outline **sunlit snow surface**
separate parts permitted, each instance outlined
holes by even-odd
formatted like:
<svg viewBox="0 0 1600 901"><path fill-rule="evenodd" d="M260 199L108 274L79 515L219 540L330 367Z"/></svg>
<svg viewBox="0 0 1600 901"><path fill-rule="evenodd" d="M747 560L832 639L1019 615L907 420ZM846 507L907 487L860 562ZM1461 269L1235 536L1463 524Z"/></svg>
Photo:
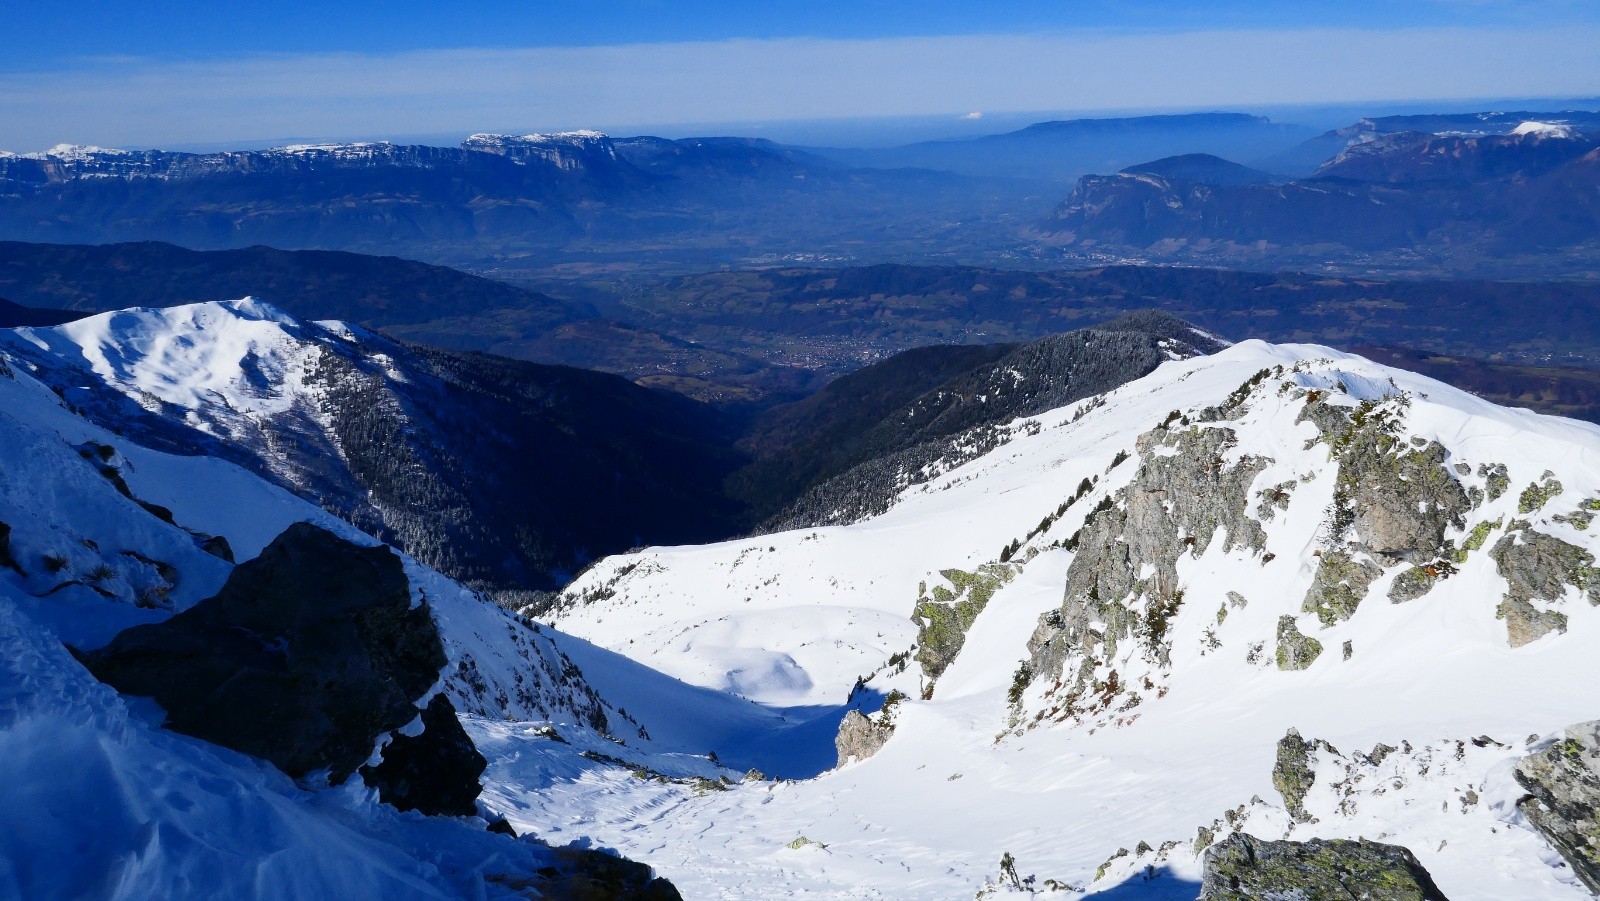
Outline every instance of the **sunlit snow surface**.
<svg viewBox="0 0 1600 901"><path fill-rule="evenodd" d="M703 547L659 548L603 560L570 589L600 600L564 610L528 644L511 642L512 620L431 571L407 564L444 630L453 663L470 655L492 688L483 697L446 683L489 764L484 803L555 845L580 840L650 863L692 898L971 898L1009 851L1021 872L1075 887L1058 897L1193 898L1199 891L1195 831L1236 810L1241 828L1264 838L1362 836L1411 847L1452 899L1588 898L1546 844L1515 817L1510 764L1535 736L1596 716L1598 611L1571 597L1569 631L1512 651L1494 611L1505 587L1484 549L1422 599L1393 606L1382 578L1352 620L1326 630L1302 623L1328 650L1302 673L1246 662L1249 645L1271 641L1278 616L1300 612L1334 473L1287 382L1330 390L1349 402L1408 391L1407 434L1440 440L1455 462L1507 464L1512 490L1472 513L1467 525L1515 515L1519 489L1551 470L1566 490L1533 518L1535 527L1595 551L1596 536L1550 519L1600 492L1600 429L1493 406L1437 383L1318 347L1243 343L1212 357L1173 363L1107 396L1015 424L1012 441L905 493L888 513L853 526L791 532ZM260 764L156 728L157 712L118 700L67 657L57 638L93 647L124 626L165 616L73 587L36 598L56 582L35 565L45 553L67 556L74 571L128 548L176 564L183 576L171 599L180 609L216 591L229 567L113 489L74 448L89 440L110 445L135 497L170 508L180 527L228 538L240 560L252 556L289 523L304 518L369 541L313 507L221 460L157 454L82 421L17 362L0 382L0 510L27 576L0 569L0 869L0 896L188 896L407 896L495 893L493 849L477 824L395 815L356 788L307 792ZM1267 529L1272 562L1215 547L1178 563L1187 601L1174 620L1170 690L1123 727L1055 724L1009 733L1006 694L1040 613L1060 605L1070 552L1041 552L987 605L931 700L900 703L894 739L874 758L831 772L833 731L857 678L875 674L859 703L897 689L919 697L918 669L885 669L917 636L909 617L920 584L994 560L1092 475L1095 490L1031 543L1041 546L1073 534L1094 504L1132 479L1138 460L1107 468L1170 412L1215 405L1258 370L1282 364L1234 422L1241 452L1274 459L1252 490L1305 477ZM61 330L19 331L33 361L54 355L135 395L145 391L207 428L299 402L293 350L276 337L308 327L253 301L101 316ZM1290 726L1339 747L1345 761L1325 756L1307 806L1318 821L1291 828L1270 779L1276 742ZM542 664L568 659L605 703L611 738L589 729ZM545 711L508 700L519 678L540 685ZM1401 748L1377 767L1344 767L1380 741ZM1217 626L1215 613L1229 590L1250 598ZM121 592L142 575L122 561L107 584ZM1222 647L1201 655L1205 629L1215 628ZM792 781L738 778L750 766Z"/></svg>
<svg viewBox="0 0 1600 901"><path fill-rule="evenodd" d="M483 822L395 813L355 781L333 790L296 784L265 763L160 729L161 712L148 702L125 701L92 678L62 647L97 648L126 626L160 620L217 592L231 566L200 549L196 536L224 536L241 561L254 556L290 523L306 519L360 543L373 539L231 463L151 451L87 422L28 372L33 363L0 354L0 516L17 569L0 567L0 827L0 898L118 898L317 897L390 898L522 897L506 884L549 863L546 851L485 832ZM782 720L775 714L732 696L687 686L546 629L531 630L432 570L405 560L416 602L428 601L451 660L440 686L472 723L495 722L555 728L570 744L539 737L526 741L566 761L586 750L638 760L678 777L728 775L704 757L703 740L765 733ZM184 367L184 354L161 351L193 321L201 355L226 372L221 347L282 314L234 305L140 313L150 348L171 378L155 386L175 397L206 397L195 386L209 384L220 394L234 389L214 371ZM571 676L560 646L570 642L587 667L616 669L638 714L603 705L612 730L631 739L627 747L590 729L582 674ZM149 608L131 603L154 579L156 561L168 568L175 585ZM99 471L101 446L134 497L125 496ZM70 363L98 355L104 345L86 339ZM143 509L134 499L169 509L176 526ZM458 663L471 660L475 680L456 677Z"/></svg>
<svg viewBox="0 0 1600 901"><path fill-rule="evenodd" d="M1310 475L1268 527L1271 563L1219 548L1178 564L1187 599L1173 627L1171 691L1125 727L1046 726L996 740L1007 729L1006 692L1040 612L1060 605L1069 552L1046 551L989 603L931 701L901 704L896 735L878 756L806 782L748 785L695 798L611 775L518 817L535 830L591 818L595 838L651 859L696 897L752 897L763 884L817 897L952 898L972 893L1010 851L1020 871L1120 897L1194 897L1199 870L1192 839L1230 809L1246 804L1243 828L1263 837L1362 836L1412 847L1450 898L1587 898L1543 841L1516 820L1509 762L1525 752L1527 739L1600 714L1589 688L1600 675L1600 612L1573 597L1562 609L1571 617L1570 631L1512 651L1494 611L1505 588L1485 550L1420 601L1391 605L1384 577L1351 621L1313 633L1329 650L1302 673L1245 662L1249 644L1272 641L1278 616L1297 613L1311 578L1319 527L1332 495L1333 469L1311 423L1295 424L1304 402L1276 389L1283 380L1347 393L1349 401L1410 392L1406 433L1443 442L1455 463L1507 463L1513 488L1468 521L1514 517L1519 489L1551 470L1567 490L1535 518L1536 527L1594 550L1596 537L1549 520L1600 490L1600 428L1496 407L1434 381L1315 346L1271 346L1251 340L1209 358L1173 363L1108 395L1106 405L1072 421L1081 404L1037 417L1040 429L905 495L888 514L850 527L799 531L704 547L655 549L606 560L568 592L609 584L615 596L556 616L558 627L695 683L776 703L841 703L858 675L870 674L915 637L907 618L922 583L946 568L974 569L1038 523L1088 475L1102 476L1090 502L1126 483L1132 464L1105 473L1114 456L1170 413L1215 404L1261 368L1312 361L1255 393L1238 421L1239 452L1272 457L1254 489ZM1353 781L1344 813L1331 785L1347 775L1323 774L1306 805L1319 821L1291 829L1270 780L1277 740L1292 726L1351 755L1384 743L1414 747ZM1128 855L1095 882L1096 869L1119 849L1135 847L1182 841L1164 857ZM1079 503L1039 541L1071 535L1093 504ZM1218 626L1215 613L1231 589L1251 601ZM919 694L915 663L908 674L873 683ZM1214 626L1223 647L1202 656L1202 634ZM495 779L515 784L517 763L499 761ZM1457 760L1457 742L1487 735L1505 746L1465 744ZM785 848L800 834L828 847ZM1463 812L1468 788L1481 799Z"/></svg>

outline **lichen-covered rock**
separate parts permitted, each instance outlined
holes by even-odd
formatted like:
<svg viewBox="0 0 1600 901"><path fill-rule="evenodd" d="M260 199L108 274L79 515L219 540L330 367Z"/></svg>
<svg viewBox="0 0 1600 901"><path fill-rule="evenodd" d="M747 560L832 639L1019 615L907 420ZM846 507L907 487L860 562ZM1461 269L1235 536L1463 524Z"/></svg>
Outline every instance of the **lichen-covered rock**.
<svg viewBox="0 0 1600 901"><path fill-rule="evenodd" d="M399 558L389 547L361 547L306 522L285 529L258 557L235 568L218 594L163 622L129 628L102 649L80 655L91 673L125 693L153 698L166 710L168 728L268 760L293 777L327 768L334 783L343 781L370 756L379 737L417 717L416 701L436 683L447 658L427 605L412 606L410 587Z"/></svg>
<svg viewBox="0 0 1600 901"><path fill-rule="evenodd" d="M397 733L382 752L381 762L374 766L363 766L360 771L364 782L378 790L380 799L400 810L418 810L426 814L468 816L476 814L476 800L482 789L479 779L488 762L476 748L458 720L454 706L445 694L439 692L422 712L423 731L415 737Z"/></svg>
<svg viewBox="0 0 1600 901"><path fill-rule="evenodd" d="M1427 565L1454 552L1443 538L1447 529L1462 527L1473 502L1447 465L1448 451L1436 441L1401 441L1401 423L1410 401L1404 396L1362 402L1353 409L1332 404L1326 395L1313 393L1299 419L1316 425L1338 469L1326 545L1302 606L1328 626L1349 619L1385 566L1400 562ZM1432 586L1413 574L1401 583L1401 595L1419 596Z"/></svg>
<svg viewBox="0 0 1600 901"><path fill-rule="evenodd" d="M963 646L967 632L997 590L1015 577L1020 567L1007 563L991 563L982 565L975 573L949 568L939 573L953 586L935 585L930 596L920 596L910 618L919 626L917 658L926 676L935 680L953 662Z"/></svg>
<svg viewBox="0 0 1600 901"><path fill-rule="evenodd" d="M1459 564L1466 562L1470 553L1480 550L1487 542L1489 535L1503 524L1503 518L1490 521L1484 521L1476 524L1462 542L1461 548L1452 554L1453 562Z"/></svg>
<svg viewBox="0 0 1600 901"><path fill-rule="evenodd" d="M1176 564L1184 553L1199 557L1222 532L1221 549L1225 552L1239 547L1258 554L1265 546L1265 533L1248 511L1250 485L1271 461L1246 455L1229 465L1224 457L1237 441L1234 430L1220 426L1196 426L1179 430L1159 428L1140 436L1136 445L1142 463L1131 483L1092 511L1078 536L1077 551L1069 566L1062 607L1045 613L1029 642L1031 678L1052 680L1052 690L1070 716L1101 709L1113 702L1118 694L1116 682L1096 682L1094 670L1117 656L1119 647L1133 640L1142 657L1158 667L1167 665L1170 648L1167 631L1183 600Z"/></svg>
<svg viewBox="0 0 1600 901"><path fill-rule="evenodd" d="M1400 425L1410 401L1404 395L1379 401L1366 401L1349 410L1331 405L1324 396L1311 400L1301 418L1315 422L1330 447L1330 453L1338 466L1331 537L1336 542L1352 529L1362 550L1387 561L1421 563L1439 556L1447 528L1464 526L1463 517L1471 504L1465 491L1447 467L1448 451L1436 440L1419 445L1400 441Z"/></svg>
<svg viewBox="0 0 1600 901"><path fill-rule="evenodd" d="M1539 482L1529 484L1518 497L1518 514L1530 514L1542 508L1555 497L1564 492L1564 485L1554 477L1553 473L1546 471Z"/></svg>
<svg viewBox="0 0 1600 901"><path fill-rule="evenodd" d="M875 719L866 716L854 709L845 714L836 735L837 765L842 766L853 760L864 760L876 754L887 742L893 733L893 727L886 717Z"/></svg>
<svg viewBox="0 0 1600 901"><path fill-rule="evenodd" d="M1322 740L1305 741L1297 729L1290 728L1277 745L1275 764L1272 773L1273 785L1283 798L1286 809L1294 820L1307 823L1312 819L1304 806L1304 799L1315 781L1316 752L1324 748L1333 754L1338 752Z"/></svg>
<svg viewBox="0 0 1600 901"><path fill-rule="evenodd" d="M1325 552L1321 557L1311 585L1302 603L1302 610L1316 614L1323 625L1328 626L1349 619L1355 612L1371 585L1382 573L1381 567L1367 559L1355 556L1342 548Z"/></svg>
<svg viewBox="0 0 1600 901"><path fill-rule="evenodd" d="M1289 505L1292 491L1297 485L1297 481L1289 480L1256 493L1261 502L1257 505L1256 516L1261 522L1267 522L1274 519L1277 512L1287 510Z"/></svg>
<svg viewBox="0 0 1600 901"><path fill-rule="evenodd" d="M1519 802L1519 808L1533 826L1549 840L1591 892L1600 895L1600 721L1591 721L1568 727L1562 740L1517 762L1515 778L1530 794Z"/></svg>
<svg viewBox="0 0 1600 901"><path fill-rule="evenodd" d="M1402 603L1417 599L1427 594L1439 581L1452 575L1456 572L1454 565L1447 561L1440 561L1412 567L1400 573L1391 585L1388 596L1392 603Z"/></svg>
<svg viewBox="0 0 1600 901"><path fill-rule="evenodd" d="M1200 901L1380 901L1447 901L1445 896L1408 848L1363 840L1266 841L1238 832L1206 850Z"/></svg>
<svg viewBox="0 0 1600 901"><path fill-rule="evenodd" d="M1509 472L1507 466L1502 463L1479 465L1478 474L1485 479L1485 486L1489 500L1493 501L1504 495L1510 486Z"/></svg>
<svg viewBox="0 0 1600 901"><path fill-rule="evenodd" d="M1303 670L1310 666L1323 650L1322 643L1299 632L1293 616L1285 615L1280 617L1277 630L1276 662L1278 669L1286 671Z"/></svg>
<svg viewBox="0 0 1600 901"><path fill-rule="evenodd" d="M1499 572L1507 581L1507 591L1496 613L1507 622L1508 640L1512 647L1520 647L1553 632L1566 632L1567 616L1557 611L1539 609L1533 602L1556 604L1564 602L1569 585L1586 594L1590 604L1600 604L1600 569L1594 568L1595 558L1590 552L1553 536L1527 528L1507 532L1489 552Z"/></svg>

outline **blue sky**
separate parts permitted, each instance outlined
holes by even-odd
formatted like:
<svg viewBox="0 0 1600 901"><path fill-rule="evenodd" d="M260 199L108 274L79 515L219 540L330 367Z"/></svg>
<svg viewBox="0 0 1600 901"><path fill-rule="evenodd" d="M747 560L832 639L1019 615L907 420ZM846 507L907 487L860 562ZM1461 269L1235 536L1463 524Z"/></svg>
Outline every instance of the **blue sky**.
<svg viewBox="0 0 1600 901"><path fill-rule="evenodd" d="M12 1L0 40L0 147L26 151L62 141L143 146L306 139L395 138L410 135L587 127L670 130L728 123L751 129L792 120L1107 110L1216 108L1324 103L1600 94L1600 3L1595 0L1373 0L1197 3L1166 0L1069 0L975 3L906 0L697 2L634 0L487 2L182 2Z"/></svg>
<svg viewBox="0 0 1600 901"><path fill-rule="evenodd" d="M1523 2L1519 0L1232 0L1202 4L1177 0L1020 0L1016 2L951 2L947 0L724 0L720 2L671 2L667 0L587 0L449 3L402 0L352 2L197 0L76 0L70 3L23 0L9 4L0 70L14 72L69 68L86 56L137 56L165 60L226 58L257 53L392 52L422 49L602 45L757 38L876 38L937 35L1026 34L1109 28L1160 32L1246 28L1316 28L1515 27L1600 21L1600 5L1590 0Z"/></svg>

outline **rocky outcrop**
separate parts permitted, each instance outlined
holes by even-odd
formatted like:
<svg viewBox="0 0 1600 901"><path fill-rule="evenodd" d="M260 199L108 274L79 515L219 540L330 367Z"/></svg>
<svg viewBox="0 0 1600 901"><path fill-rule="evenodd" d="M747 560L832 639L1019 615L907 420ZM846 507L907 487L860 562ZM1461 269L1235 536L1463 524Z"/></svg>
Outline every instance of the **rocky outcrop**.
<svg viewBox="0 0 1600 901"><path fill-rule="evenodd" d="M1364 556L1357 556L1344 549L1335 549L1322 553L1311 585L1302 603L1302 609L1310 613L1315 613L1325 627L1350 618L1366 595L1370 586L1382 573L1382 568Z"/></svg>
<svg viewBox="0 0 1600 901"><path fill-rule="evenodd" d="M934 680L953 662L964 644L966 633L997 590L1015 577L1021 567L1004 563L989 563L980 567L974 572L952 569L941 570L940 574L952 586L935 585L930 595L920 595L910 618L919 626L917 658L925 675Z"/></svg>
<svg viewBox="0 0 1600 901"><path fill-rule="evenodd" d="M1518 513L1524 515L1536 512L1544 507L1550 500L1564 492L1564 485L1554 477L1553 473L1546 471L1538 483L1530 483L1520 494L1518 500Z"/></svg>
<svg viewBox="0 0 1600 901"><path fill-rule="evenodd" d="M1450 561L1441 560L1424 565L1411 567L1397 575L1388 592L1389 599L1394 603L1405 603L1422 597L1432 590L1438 582L1456 573L1455 566Z"/></svg>
<svg viewBox="0 0 1600 901"><path fill-rule="evenodd" d="M225 536L218 535L216 536L207 536L199 541L199 548L209 554L230 563L236 562L232 548Z"/></svg>
<svg viewBox="0 0 1600 901"><path fill-rule="evenodd" d="M843 766L853 760L864 760L876 754L887 742L893 733L893 727L886 715L876 720L864 715L855 709L847 712L840 725L835 741L838 758L837 766Z"/></svg>
<svg viewBox="0 0 1600 901"><path fill-rule="evenodd" d="M1200 901L1331 901L1338 898L1366 901L1447 901L1444 895L1411 851L1404 847L1362 840L1265 841L1239 832L1206 850Z"/></svg>
<svg viewBox="0 0 1600 901"><path fill-rule="evenodd" d="M21 575L26 575L12 553L10 545L11 527L4 522L0 522L0 567L8 568Z"/></svg>
<svg viewBox="0 0 1600 901"><path fill-rule="evenodd" d="M1525 528L1508 532L1491 549L1490 556L1496 563L1499 574L1507 580L1507 591L1496 613L1506 621L1508 642L1515 649L1553 632L1565 633L1568 616L1557 611L1541 609L1533 603L1558 604L1565 600L1569 585L1585 594L1591 604L1600 605L1600 571L1591 552L1550 535Z"/></svg>
<svg viewBox="0 0 1600 901"><path fill-rule="evenodd" d="M1517 805L1529 822L1548 839L1590 891L1600 896L1600 721L1591 721L1568 727L1563 738L1546 748L1519 761L1515 770L1515 778L1530 793Z"/></svg>
<svg viewBox="0 0 1600 901"><path fill-rule="evenodd" d="M1316 422L1339 468L1338 482L1334 483L1334 542L1353 529L1361 550L1390 562L1426 563L1438 556L1445 542L1445 528L1461 528L1470 505L1466 492L1445 464L1451 453L1440 443L1414 439L1404 443L1399 429L1411 400L1403 395L1382 400L1364 400L1352 410L1332 405L1321 395L1311 398L1301 418Z"/></svg>
<svg viewBox="0 0 1600 901"><path fill-rule="evenodd" d="M1230 465L1224 459L1236 443L1236 433L1223 425L1157 428L1137 440L1140 467L1132 482L1090 513L1076 539L1076 553L1069 567L1063 605L1043 615L1029 643L1031 678L1047 678L1061 687L1050 689L1068 716L1105 707L1119 694L1116 681L1096 681L1094 669L1117 656L1119 646L1134 640L1146 661L1166 667L1170 648L1166 630L1183 601L1176 564L1184 553L1199 557L1214 543L1220 530L1222 552L1239 548L1259 553L1265 544L1265 531L1248 513L1249 488L1271 461L1246 455Z"/></svg>
<svg viewBox="0 0 1600 901"><path fill-rule="evenodd" d="M417 810L430 814L470 816L477 812L476 800L482 788L479 778L488 764L460 724L454 706L445 694L436 694L422 713L423 732L415 736L396 734L382 752L381 762L375 766L363 766L360 771L364 782L377 789L381 800L401 810Z"/></svg>
<svg viewBox="0 0 1600 901"><path fill-rule="evenodd" d="M415 702L436 683L447 658L427 605L412 606L410 587L399 558L389 547L361 547L308 523L296 523L283 532L258 557L235 568L220 593L163 622L126 629L104 648L79 655L91 672L124 693L154 698L166 711L168 728L265 759L295 778L325 768L334 783L342 782L371 755L379 736L413 721L418 713Z"/></svg>
<svg viewBox="0 0 1600 901"><path fill-rule="evenodd" d="M1304 806L1304 800L1315 781L1315 768L1318 751L1324 751L1336 757L1339 752L1332 745L1321 739L1306 741L1297 730L1291 727L1277 745L1275 764L1272 773L1273 785L1283 798L1286 809L1294 820L1308 823L1313 819Z"/></svg>
<svg viewBox="0 0 1600 901"><path fill-rule="evenodd" d="M647 865L601 851L572 846L553 849L558 863L539 874L544 877L536 883L524 886L512 884L512 888L535 888L539 893L534 897L578 901L606 901L610 899L628 899L632 901L682 901L682 896L667 879L655 875Z"/></svg>
<svg viewBox="0 0 1600 901"><path fill-rule="evenodd" d="M1323 651L1321 642L1302 634L1298 629L1293 616L1285 615L1280 617L1277 628L1276 664L1279 670L1288 671L1302 670L1308 668Z"/></svg>
<svg viewBox="0 0 1600 901"><path fill-rule="evenodd" d="M1316 425L1338 468L1327 543L1302 608L1317 613L1326 626L1350 618L1383 567L1405 561L1419 567L1435 564L1453 551L1444 538L1447 529L1464 527L1464 515L1473 507L1469 495L1445 465L1450 453L1438 441L1402 440L1400 426L1410 401L1404 396L1362 402L1353 409L1331 404L1324 392L1312 391L1299 419ZM1399 600L1432 586L1413 577L1405 580Z"/></svg>

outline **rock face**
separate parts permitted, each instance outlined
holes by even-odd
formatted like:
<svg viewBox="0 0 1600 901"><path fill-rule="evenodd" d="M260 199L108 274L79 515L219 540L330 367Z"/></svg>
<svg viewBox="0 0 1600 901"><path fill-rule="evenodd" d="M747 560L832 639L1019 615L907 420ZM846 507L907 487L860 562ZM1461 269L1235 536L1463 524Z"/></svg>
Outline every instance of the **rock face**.
<svg viewBox="0 0 1600 901"><path fill-rule="evenodd" d="M1320 621L1326 626L1348 619L1365 597L1372 582L1382 575L1382 568L1371 561L1343 549L1332 549L1322 554L1313 577L1313 581L1302 603L1302 609L1310 613L1316 613Z"/></svg>
<svg viewBox="0 0 1600 901"><path fill-rule="evenodd" d="M0 566L14 570L20 574L23 572L20 566L14 558L10 548L11 527L4 522L0 522Z"/></svg>
<svg viewBox="0 0 1600 901"><path fill-rule="evenodd" d="M1285 615L1280 617L1277 629L1276 663L1279 670L1290 671L1307 669L1324 650L1320 641L1302 634L1298 629L1293 616Z"/></svg>
<svg viewBox="0 0 1600 901"><path fill-rule="evenodd" d="M1222 549L1244 548L1257 553L1264 548L1265 532L1248 513L1249 487L1270 461L1248 455L1227 466L1224 459L1237 441L1235 430L1219 425L1161 428L1142 434L1136 443L1141 466L1132 483L1117 493L1108 505L1091 512L1077 538L1077 552L1069 566L1063 605L1043 615L1029 643L1029 673L1058 683L1065 691L1052 690L1070 716L1112 704L1119 692L1114 681L1096 687L1095 670L1117 656L1119 644L1135 640L1140 652L1157 665L1166 666L1169 650L1167 626L1183 602L1176 562L1185 553L1200 557L1222 531ZM1228 409L1209 411L1221 418Z"/></svg>
<svg viewBox="0 0 1600 901"><path fill-rule="evenodd" d="M682 901L682 896L667 879L653 875L651 869L646 865L597 850L568 847L554 850L560 861L537 887L541 893L537 897L581 901L604 901L608 899L630 899L634 901Z"/></svg>
<svg viewBox="0 0 1600 901"><path fill-rule="evenodd" d="M1450 549L1443 538L1448 528L1461 528L1472 501L1446 465L1448 451L1436 441L1402 442L1400 427L1410 402L1404 397L1364 401L1352 410L1332 404L1319 392L1312 393L1300 418L1316 425L1338 468L1327 548L1303 604L1303 610L1316 613L1326 626L1348 619L1385 566L1407 561L1432 578L1407 577L1392 600L1404 601L1425 593L1440 574L1446 574Z"/></svg>
<svg viewBox="0 0 1600 901"><path fill-rule="evenodd" d="M1231 836L1207 850L1204 864L1201 901L1335 901L1340 898L1358 901L1446 901L1445 897L1411 851L1403 847L1361 840L1264 841L1242 833Z"/></svg>
<svg viewBox="0 0 1600 901"><path fill-rule="evenodd" d="M478 779L487 766L487 760L479 753L457 718L453 705L443 693L436 695L422 713L423 732L416 736L396 735L383 751L381 764L361 767L362 780L379 790L380 799L401 810L418 810L430 814L470 816L477 812L476 801L482 787Z"/></svg>
<svg viewBox="0 0 1600 901"><path fill-rule="evenodd" d="M152 697L166 710L168 728L268 760L293 777L328 768L332 782L342 782L371 755L378 737L415 719L417 699L433 686L447 660L438 631L425 604L412 608L410 588L399 557L386 547L361 547L305 522L285 529L257 558L237 566L219 593L162 623L130 627L103 649L79 655L96 677L127 694Z"/></svg>
<svg viewBox="0 0 1600 901"><path fill-rule="evenodd" d="M855 710L850 710L845 716L836 735L836 745L839 766L843 766L852 759L865 760L878 752L893 734L893 726L874 720Z"/></svg>
<svg viewBox="0 0 1600 901"><path fill-rule="evenodd" d="M919 596L911 618L919 626L917 658L925 675L931 679L937 679L955 659L964 645L967 632L998 589L1011 581L1020 568L1000 562L981 565L974 573L951 568L940 572L954 589L939 585L933 587L931 596Z"/></svg>
<svg viewBox="0 0 1600 901"><path fill-rule="evenodd" d="M1500 574L1508 580L1507 592L1496 613L1507 622L1508 643L1514 648L1525 645L1553 632L1564 633L1567 628L1567 616L1557 611L1538 609L1533 601L1556 605L1564 600L1569 584L1585 594L1591 604L1600 604L1600 569L1594 568L1594 556L1583 549L1550 535L1529 529L1508 531L1489 552Z"/></svg>
<svg viewBox="0 0 1600 901"><path fill-rule="evenodd" d="M1295 821L1308 822L1312 819L1302 803L1315 780L1314 759L1313 755L1320 745L1327 744L1320 741L1307 742L1296 729L1290 728L1278 744L1275 764L1272 774L1273 784L1283 798L1287 810Z"/></svg>
<svg viewBox="0 0 1600 901"><path fill-rule="evenodd" d="M1600 895L1600 721L1591 721L1568 727L1565 738L1546 748L1519 761L1515 771L1516 779L1530 794L1519 802L1519 808L1531 824L1548 839L1590 891Z"/></svg>

